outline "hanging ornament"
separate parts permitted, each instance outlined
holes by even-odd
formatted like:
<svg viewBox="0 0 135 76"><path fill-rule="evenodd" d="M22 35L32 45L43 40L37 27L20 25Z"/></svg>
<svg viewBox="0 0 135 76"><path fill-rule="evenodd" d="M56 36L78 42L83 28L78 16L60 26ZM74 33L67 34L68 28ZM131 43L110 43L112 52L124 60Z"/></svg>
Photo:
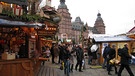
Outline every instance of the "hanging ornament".
<svg viewBox="0 0 135 76"><path fill-rule="evenodd" d="M20 16L23 14L23 10L21 6L17 5L14 5L13 12L15 15Z"/></svg>

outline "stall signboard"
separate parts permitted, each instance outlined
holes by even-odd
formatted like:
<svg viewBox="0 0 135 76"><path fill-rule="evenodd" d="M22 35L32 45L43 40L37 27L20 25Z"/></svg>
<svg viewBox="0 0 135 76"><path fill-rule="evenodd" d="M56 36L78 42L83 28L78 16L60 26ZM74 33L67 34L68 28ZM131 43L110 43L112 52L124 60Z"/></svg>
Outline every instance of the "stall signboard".
<svg viewBox="0 0 135 76"><path fill-rule="evenodd" d="M52 36L56 34L56 32L57 28L55 27L48 27L44 29L41 29L37 30L37 34L40 36Z"/></svg>
<svg viewBox="0 0 135 76"><path fill-rule="evenodd" d="M56 32L50 31L38 30L38 35L41 36L53 36L55 33Z"/></svg>

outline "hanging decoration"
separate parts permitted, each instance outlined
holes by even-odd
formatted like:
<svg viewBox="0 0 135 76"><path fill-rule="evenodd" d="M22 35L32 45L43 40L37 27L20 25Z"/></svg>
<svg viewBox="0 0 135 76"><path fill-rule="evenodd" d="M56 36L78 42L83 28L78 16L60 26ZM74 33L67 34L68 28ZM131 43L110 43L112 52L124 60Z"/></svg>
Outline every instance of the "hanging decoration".
<svg viewBox="0 0 135 76"><path fill-rule="evenodd" d="M13 12L15 15L19 16L23 15L23 11L22 7L18 5L14 5Z"/></svg>

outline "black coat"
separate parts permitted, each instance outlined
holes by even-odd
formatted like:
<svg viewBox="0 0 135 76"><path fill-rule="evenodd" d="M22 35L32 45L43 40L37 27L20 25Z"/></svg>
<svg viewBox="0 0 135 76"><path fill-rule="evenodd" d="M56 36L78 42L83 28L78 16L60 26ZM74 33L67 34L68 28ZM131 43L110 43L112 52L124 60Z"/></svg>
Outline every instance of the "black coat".
<svg viewBox="0 0 135 76"><path fill-rule="evenodd" d="M83 60L84 58L84 53L82 48L78 47L76 51L77 59L79 61Z"/></svg>
<svg viewBox="0 0 135 76"><path fill-rule="evenodd" d="M70 51L68 50L64 50L64 55L63 56L64 60L70 59L71 55Z"/></svg>
<svg viewBox="0 0 135 76"><path fill-rule="evenodd" d="M107 54L108 55L111 48L110 46L106 46L103 52L103 57L106 58L107 58Z"/></svg>
<svg viewBox="0 0 135 76"><path fill-rule="evenodd" d="M59 57L62 61L64 58L65 52L66 54L65 47L63 46L59 46L60 51L59 56Z"/></svg>
<svg viewBox="0 0 135 76"><path fill-rule="evenodd" d="M121 64L128 65L129 65L129 61L131 58L131 57L128 52L128 48L126 47L125 47L120 51L122 51L121 54Z"/></svg>
<svg viewBox="0 0 135 76"><path fill-rule="evenodd" d="M110 61L111 59L115 58L116 54L116 52L114 48L111 48L108 54L109 56Z"/></svg>

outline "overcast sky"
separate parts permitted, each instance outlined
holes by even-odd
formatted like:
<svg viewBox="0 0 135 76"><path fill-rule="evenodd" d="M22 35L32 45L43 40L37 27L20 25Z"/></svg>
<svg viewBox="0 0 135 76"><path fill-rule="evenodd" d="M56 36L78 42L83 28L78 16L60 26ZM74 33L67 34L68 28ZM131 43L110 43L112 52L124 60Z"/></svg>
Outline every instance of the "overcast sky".
<svg viewBox="0 0 135 76"><path fill-rule="evenodd" d="M119 34L128 32L129 30L135 26L134 22L135 18L135 0L64 0L66 1L65 3L67 6L69 10L70 15L71 13L72 21L75 21L75 18L79 16L80 16L81 20L85 23L87 22L89 26L94 26L95 20L96 20L98 11L101 13L101 16L103 20L106 27L106 34ZM55 7L57 10L59 3L60 5L60 0L52 0L52 7Z"/></svg>

